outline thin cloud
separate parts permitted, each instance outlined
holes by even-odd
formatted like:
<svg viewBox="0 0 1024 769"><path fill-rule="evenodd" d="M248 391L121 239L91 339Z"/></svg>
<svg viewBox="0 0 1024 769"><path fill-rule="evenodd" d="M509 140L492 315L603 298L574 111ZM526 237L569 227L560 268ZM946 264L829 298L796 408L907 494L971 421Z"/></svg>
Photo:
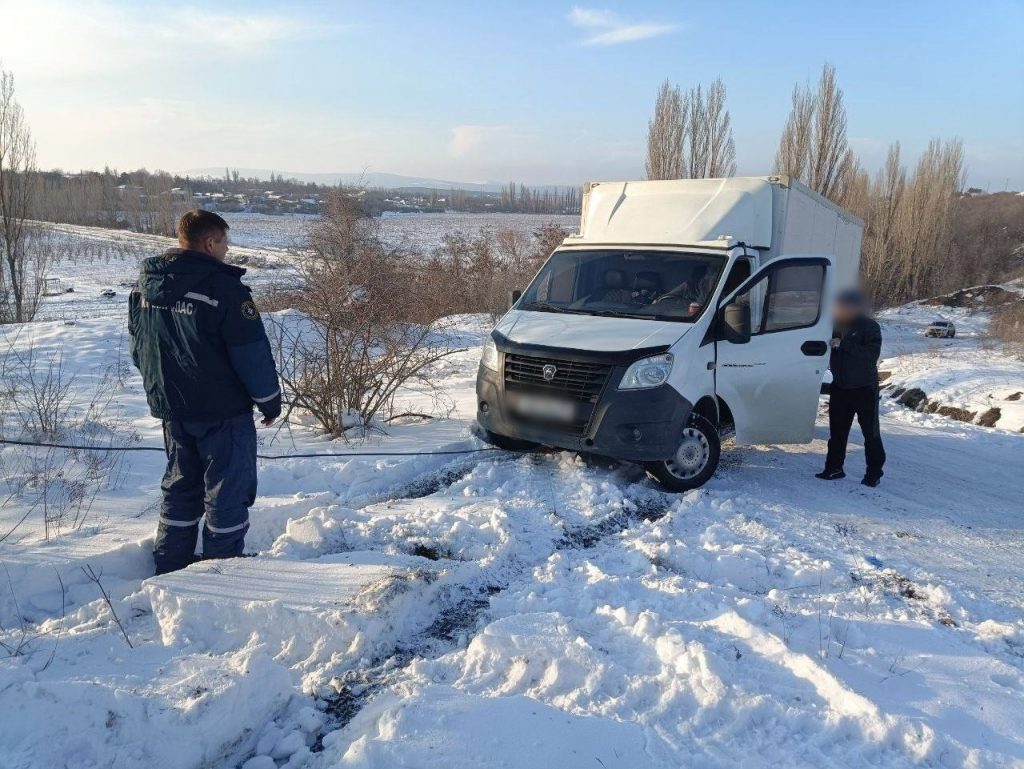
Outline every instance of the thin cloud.
<svg viewBox="0 0 1024 769"><path fill-rule="evenodd" d="M569 22L574 26L586 32L583 45L617 45L656 37L671 33L676 29L675 25L649 22L629 22L610 10L574 6L568 15Z"/></svg>
<svg viewBox="0 0 1024 769"><path fill-rule="evenodd" d="M166 67L184 59L212 64L233 60L257 58L275 46L298 41L324 39L337 34L342 26L319 24L292 14L254 12L240 13L212 12L191 7L144 7L120 4L107 0L82 0L74 5L53 0L0 0L0 48L6 66L24 80L85 79L100 73L136 71L141 67Z"/></svg>

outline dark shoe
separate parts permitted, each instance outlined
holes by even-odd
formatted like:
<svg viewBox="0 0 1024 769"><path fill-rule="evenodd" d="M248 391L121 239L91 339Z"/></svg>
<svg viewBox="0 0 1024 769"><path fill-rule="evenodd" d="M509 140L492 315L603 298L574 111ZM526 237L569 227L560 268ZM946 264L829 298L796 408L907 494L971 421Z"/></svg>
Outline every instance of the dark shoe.
<svg viewBox="0 0 1024 769"><path fill-rule="evenodd" d="M815 474L815 477L824 480L837 480L845 478L845 473L842 469L836 470L829 470L827 469L819 473Z"/></svg>
<svg viewBox="0 0 1024 769"><path fill-rule="evenodd" d="M861 482L861 484L870 487L876 487L879 485L882 475L881 473L877 475L865 475Z"/></svg>

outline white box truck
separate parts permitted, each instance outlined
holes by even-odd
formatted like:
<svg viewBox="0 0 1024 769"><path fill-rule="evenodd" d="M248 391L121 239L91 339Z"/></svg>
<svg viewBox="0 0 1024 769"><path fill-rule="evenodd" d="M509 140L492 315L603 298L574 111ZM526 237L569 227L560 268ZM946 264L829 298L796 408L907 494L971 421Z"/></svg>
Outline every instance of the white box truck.
<svg viewBox="0 0 1024 769"><path fill-rule="evenodd" d="M638 462L665 487L679 491L701 486L718 466L721 435L733 428L738 444L802 443L811 441L822 379L827 368L832 328L830 305L834 290L856 284L863 225L860 221L794 179L775 177L589 183L584 188L580 232L563 240L495 329L485 347L477 378L478 422L489 440L499 446L521 449L542 445Z"/></svg>

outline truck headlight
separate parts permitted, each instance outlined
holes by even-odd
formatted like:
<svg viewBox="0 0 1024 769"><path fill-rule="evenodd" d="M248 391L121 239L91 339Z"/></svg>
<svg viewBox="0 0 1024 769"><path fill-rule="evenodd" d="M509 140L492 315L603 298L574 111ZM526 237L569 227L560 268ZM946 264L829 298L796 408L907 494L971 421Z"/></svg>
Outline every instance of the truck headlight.
<svg viewBox="0 0 1024 769"><path fill-rule="evenodd" d="M626 371L619 385L619 390L634 389L645 389L660 386L667 381L672 370L673 362L673 354L667 353L635 361Z"/></svg>
<svg viewBox="0 0 1024 769"><path fill-rule="evenodd" d="M493 339L488 338L484 344L482 351L481 364L488 369L497 372L499 365L499 358L497 348Z"/></svg>

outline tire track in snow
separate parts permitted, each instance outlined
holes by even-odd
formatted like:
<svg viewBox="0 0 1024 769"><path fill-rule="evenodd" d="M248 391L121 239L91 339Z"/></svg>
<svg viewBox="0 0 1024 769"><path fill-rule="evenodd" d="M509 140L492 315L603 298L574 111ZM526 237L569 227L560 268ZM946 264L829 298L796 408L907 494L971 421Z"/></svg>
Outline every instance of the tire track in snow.
<svg viewBox="0 0 1024 769"><path fill-rule="evenodd" d="M450 482L427 494L416 494L429 486L413 485L410 497L387 500L388 507L433 497L452 499L448 492L463 493L482 476L484 481L503 465L514 464L518 478L500 497L510 500L498 505L508 517L511 537L507 550L484 563L457 561L438 555L445 549L433 547L433 559L440 564L450 564L458 574L437 601L432 623L397 640L393 647L365 665L333 675L318 688L328 720L313 746L321 750L324 733L343 728L371 700L397 683L413 663L436 659L465 646L491 606L491 599L514 584L531 582L533 571L559 551L592 549L638 522L655 520L666 513L675 497L599 468L583 467L563 453L497 459L477 460L467 472L444 475ZM547 515L540 515L536 498L538 490L549 498L541 501ZM573 489L574 482L591 488L578 495ZM479 504L479 498L470 494L463 506ZM360 508L365 513L373 504Z"/></svg>

